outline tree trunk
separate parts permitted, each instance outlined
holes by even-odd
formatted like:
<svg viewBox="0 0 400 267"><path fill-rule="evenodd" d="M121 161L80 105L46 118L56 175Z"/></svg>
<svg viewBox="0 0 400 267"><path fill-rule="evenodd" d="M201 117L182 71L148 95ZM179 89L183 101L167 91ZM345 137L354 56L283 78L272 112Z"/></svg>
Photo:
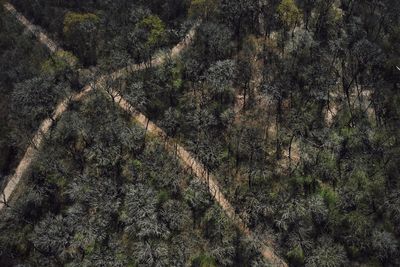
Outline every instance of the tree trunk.
<svg viewBox="0 0 400 267"><path fill-rule="evenodd" d="M282 100L280 99L279 98L277 102L276 119L276 159L279 160L282 158L281 143L279 129L280 131L280 127L282 108Z"/></svg>

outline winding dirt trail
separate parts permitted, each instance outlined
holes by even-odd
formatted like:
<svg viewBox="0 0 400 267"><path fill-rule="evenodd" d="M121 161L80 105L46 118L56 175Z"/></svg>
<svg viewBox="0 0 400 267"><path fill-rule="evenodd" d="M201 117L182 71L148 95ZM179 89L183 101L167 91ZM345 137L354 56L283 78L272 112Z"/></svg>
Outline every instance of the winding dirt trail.
<svg viewBox="0 0 400 267"><path fill-rule="evenodd" d="M209 190L211 194L227 215L234 223L246 236L251 238L256 242L260 252L265 259L275 266L288 266L285 261L276 254L272 248L274 244L269 240L259 240L251 231L240 217L236 213L233 207L229 202L221 191L216 178L213 174L210 174L202 164L183 147L171 138L160 128L132 106L115 90L107 90L106 86L106 82L126 77L133 72L145 69L148 65L157 66L163 64L168 57L177 57L191 42L196 32L199 21L192 28L183 40L173 48L170 52L155 58L149 62L131 65L107 75L103 75L93 84L86 85L80 93L76 93L66 98L57 105L51 118L45 119L40 125L22 159L16 169L15 173L9 181L4 190L0 199L0 211L7 206L12 194L18 185L23 176L27 173L32 162L36 157L46 135L49 131L54 123L68 108L69 104L73 101L80 101L90 93L93 89L100 88L107 92L120 107L131 114L133 118L151 134L157 136L165 141L166 148L177 155L183 167L189 169L203 182L208 185ZM6 3L4 7L15 16L17 20L35 35L40 43L44 45L53 53L62 50L55 42L48 38L44 32L33 25L10 4Z"/></svg>
<svg viewBox="0 0 400 267"><path fill-rule="evenodd" d="M66 110L71 100L75 99L77 100L83 98L86 94L89 88L85 87L81 93L72 95L62 100L56 107L51 117L42 121L37 131L33 137L23 157L17 167L13 176L9 180L4 189L0 195L0 211L6 206L7 206L12 194L16 188L22 177L26 174L42 143L43 143L44 135L48 133L54 121L60 117ZM63 51L54 41L47 37L43 30L32 24L20 13L16 10L14 6L8 3L4 3L4 8L14 16L18 22L22 24L27 29L36 37L41 44L45 46L51 53L55 53L58 51Z"/></svg>
<svg viewBox="0 0 400 267"><path fill-rule="evenodd" d="M80 93L76 93L64 99L56 107L53 113L51 118L48 118L41 122L39 128L33 137L23 157L19 163L13 175L9 180L3 191L0 196L0 212L4 207L8 206L9 201L13 193L21 179L26 175L32 162L36 157L43 142L45 137L51 128L54 123L67 109L71 101L79 101L85 97L94 87L88 84Z"/></svg>
<svg viewBox="0 0 400 267"><path fill-rule="evenodd" d="M164 131L151 121L144 115L138 111L123 98L117 91L113 91L111 94L115 103L119 105L122 109L131 114L134 119L143 127L147 129L148 133L164 140L166 149L175 154L180 160L183 167L190 170L204 183L208 186L209 191L215 200L239 229L248 237L252 238L257 243L260 252L266 260L275 266L288 266L285 261L280 258L272 249L273 245L272 241L268 240L259 240L236 213L233 207L229 202L221 191L216 178L214 175L209 173L203 164L202 164L189 152L166 134Z"/></svg>
<svg viewBox="0 0 400 267"><path fill-rule="evenodd" d="M17 187L20 181L27 173L33 161L37 155L45 137L48 133L55 121L60 118L62 114L66 111L70 103L74 101L80 101L90 93L94 89L104 87L107 80L115 80L126 76L133 72L145 69L149 64L155 66L163 64L169 55L170 56L175 57L185 48L189 45L194 36L196 29L196 27L200 24L198 23L194 25L194 26L180 43L175 46L170 52L154 59L149 62L140 64L133 64L110 74L99 77L95 83L87 85L83 88L81 92L72 94L61 101L56 107L51 117L42 121L38 129L34 135L30 143L18 165L14 173L8 181L0 195L0 211L5 207L7 207L13 193ZM3 7L9 12L24 26L31 32L32 32L39 42L47 48L51 53L55 53L58 51L65 51L52 40L48 37L42 29L32 24L20 13L16 10L14 6L6 2Z"/></svg>
<svg viewBox="0 0 400 267"><path fill-rule="evenodd" d="M128 113L144 128L152 135L164 140L165 148L178 157L182 166L186 169L191 170L193 174L208 186L209 191L215 200L221 207L227 215L242 232L242 233L256 242L260 252L265 259L274 266L288 267L287 263L274 252L274 243L270 240L261 240L256 236L252 232L245 223L236 213L233 207L221 191L219 185L215 176L207 171L204 165L197 160L192 154L170 137L159 127L131 105L128 101L123 98L117 90L105 90L117 105ZM174 47L168 55L157 58L151 61L152 66L162 65L168 56L173 58L179 55L192 41L198 25L197 23L189 32L182 42ZM146 64L140 64L131 66L117 71L110 75L112 79L117 79L125 77L132 72L146 68Z"/></svg>

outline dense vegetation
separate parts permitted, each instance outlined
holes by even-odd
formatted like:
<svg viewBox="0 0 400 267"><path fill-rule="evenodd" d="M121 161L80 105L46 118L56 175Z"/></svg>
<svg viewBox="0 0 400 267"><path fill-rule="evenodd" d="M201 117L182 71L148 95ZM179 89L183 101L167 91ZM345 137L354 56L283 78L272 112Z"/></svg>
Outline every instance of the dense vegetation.
<svg viewBox="0 0 400 267"><path fill-rule="evenodd" d="M400 2L393 0L270 0L180 0L128 1L15 1L15 5L31 19L46 29L80 60L80 67L91 67L104 71L151 58L154 53L177 42L197 18L202 20L192 44L178 57L158 67L151 66L113 85L131 104L144 113L189 150L217 177L222 189L240 216L257 235L274 241L279 252L291 266L400 266L400 69ZM239 233L208 194L205 186L180 168L177 159L167 154L159 140L148 136L99 93L95 92L82 104L76 104L57 122L21 192L20 196L0 220L0 262L7 264L70 265L209 266L265 266L259 255ZM7 54L18 55L20 63L1 69L1 91L19 101L18 95L39 93L32 88L47 88L40 103L15 102L29 109L45 102L47 108L54 106L61 93L76 87L67 70L44 64L47 55L43 52L28 53L35 44L17 27L1 27L1 60L8 64ZM47 111L41 108L35 116L24 109L12 109L5 100L1 107L9 122L0 133L2 146L7 147L12 142L2 133L17 131L29 121L30 133ZM12 19L2 15L0 25L13 24ZM10 172L11 161L2 159L2 167ZM15 40L18 46L8 43L4 40Z"/></svg>
<svg viewBox="0 0 400 267"><path fill-rule="evenodd" d="M56 1L44 0L32 1L14 0L16 7L35 23L47 30L62 44L76 55L85 67L94 66L106 70L119 67L132 61L139 62L146 60L152 56L157 49L177 43L185 33L189 25L185 20L188 3L184 1Z"/></svg>
<svg viewBox="0 0 400 267"><path fill-rule="evenodd" d="M69 76L70 73L66 65L60 64L62 62L57 60L57 55L51 56L46 52L45 48L36 42L34 38L19 25L12 16L7 13L2 13L0 20L1 31L0 32L0 90L1 94L0 107L0 185L3 181L3 178L12 173L15 167L31 140L33 133L38 127L41 121L51 113L56 103L66 94L70 91Z"/></svg>
<svg viewBox="0 0 400 267"><path fill-rule="evenodd" d="M212 200L205 186L182 170L176 159L167 155L162 145L155 140L145 139L144 130L139 128L112 103L101 95L94 93L83 103L74 105L57 124L43 150L24 186L24 196L17 199L10 210L4 213L0 225L1 232L0 243L2 266L21 264L31 264L41 266L58 266L68 264L75 266L89 265L94 266L181 266L189 262L205 262L229 265L235 262L262 262L256 251L244 241L217 205Z"/></svg>
<svg viewBox="0 0 400 267"><path fill-rule="evenodd" d="M259 10L249 1L221 1L198 30L195 42L182 57L159 68L147 70L132 77L123 95L162 126L168 133L184 143L212 171L217 173L225 192L251 227L260 234L274 231L277 240L292 265L324 266L340 266L358 262L379 265L398 265L399 251L399 115L398 71L399 57L397 38L399 27L399 5L393 2L341 3L322 1L318 3L283 1L264 8L266 12L274 10L274 20L265 12L264 29L255 27Z"/></svg>

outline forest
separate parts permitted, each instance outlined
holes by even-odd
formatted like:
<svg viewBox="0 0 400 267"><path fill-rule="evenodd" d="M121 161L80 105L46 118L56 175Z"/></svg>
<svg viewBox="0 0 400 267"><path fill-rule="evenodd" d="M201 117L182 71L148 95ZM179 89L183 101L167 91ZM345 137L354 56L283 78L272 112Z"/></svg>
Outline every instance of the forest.
<svg viewBox="0 0 400 267"><path fill-rule="evenodd" d="M0 266L184 266L195 267L244 266L345 267L349 266L382 267L400 266L400 0L388 0L68 0L0 0Z"/></svg>

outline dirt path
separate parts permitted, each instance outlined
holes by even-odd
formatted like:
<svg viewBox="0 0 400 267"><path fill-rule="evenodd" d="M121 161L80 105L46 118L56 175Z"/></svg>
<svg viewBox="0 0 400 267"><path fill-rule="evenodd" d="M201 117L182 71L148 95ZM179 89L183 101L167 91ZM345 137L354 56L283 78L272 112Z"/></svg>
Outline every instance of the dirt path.
<svg viewBox="0 0 400 267"><path fill-rule="evenodd" d="M177 155L183 167L190 170L203 182L208 185L208 188L211 194L227 215L234 223L246 236L251 238L256 241L260 252L266 260L275 266L288 266L285 261L276 254L272 248L273 244L271 240L259 240L251 231L243 221L236 213L233 207L221 191L216 178L212 174L208 173L205 167L197 160L187 150L172 139L160 128L143 114L138 111L121 96L117 90L105 90L122 109L131 114L134 119L143 127L147 129L148 133L158 137L165 141L166 149ZM170 53L152 60L150 65L155 66L162 65L169 56L173 58L179 55L192 41L196 31L195 30L198 24L196 24L182 41L171 50ZM145 69L148 64L132 65L112 73L109 78L113 79L117 79L125 77L135 71Z"/></svg>
<svg viewBox="0 0 400 267"><path fill-rule="evenodd" d="M42 121L37 131L33 137L23 157L16 168L15 172L6 185L0 195L0 211L7 206L13 193L21 179L27 172L32 162L36 156L45 136L49 131L54 121L58 119L67 109L68 106L71 101L78 101L85 97L93 88L95 86L86 85L80 93L76 93L69 96L62 100L56 107L51 117ZM25 27L37 38L40 43L48 48L51 53L55 53L58 51L63 51L55 42L48 38L44 31L30 23L25 17L14 8L14 6L8 3L4 3L4 8L9 12ZM98 83L102 81L105 77L100 77Z"/></svg>
<svg viewBox="0 0 400 267"><path fill-rule="evenodd" d="M51 52L52 53L62 50L58 45L58 44L49 38L47 36L41 28L30 23L29 20L16 10L14 6L9 3L4 3L4 8L9 12L27 29L37 38L39 42L46 46Z"/></svg>
<svg viewBox="0 0 400 267"><path fill-rule="evenodd" d="M13 193L21 179L26 174L30 167L32 162L38 153L41 146L43 142L44 138L48 133L53 124L67 109L71 101L78 101L84 98L93 88L93 86L87 85L80 93L76 93L68 97L67 97L59 104L56 107L51 118L44 119L40 125L25 153L18 165L13 176L9 180L3 191L0 196L0 211L7 205Z"/></svg>
<svg viewBox="0 0 400 267"><path fill-rule="evenodd" d="M155 135L165 140L166 148L178 156L182 165L186 168L191 169L194 174L207 185L211 194L227 215L244 234L256 241L260 252L266 260L275 266L288 266L274 251L270 240L259 240L236 213L233 207L225 197L221 191L216 178L211 174L209 174L203 164L198 161L183 147L167 136L165 132L145 116L136 110L116 91L111 91L114 100L121 108L130 113L137 122L147 129L150 134ZM49 131L54 122L66 111L71 101L80 101L91 91L95 88L104 87L104 82L108 80L113 80L125 77L133 72L144 69L149 65L156 66L163 64L168 57L177 57L192 41L199 23L196 23L182 41L178 44L168 53L158 57L144 64L133 64L108 75L101 76L94 84L85 86L82 91L64 99L56 108L51 118L44 120L32 140L31 144L26 151L15 172L3 191L0 203L0 211L7 205L13 193L21 179L27 172L32 162L38 153L39 149L43 142L45 136ZM52 53L61 50L57 44L46 36L43 31L34 26L11 5L6 2L5 8L15 16L17 20L35 35L41 44L45 45Z"/></svg>
<svg viewBox="0 0 400 267"><path fill-rule="evenodd" d="M110 79L114 80L126 77L131 74L137 71L142 70L150 66L159 66L163 64L169 57L174 58L180 55L181 52L191 44L195 35L197 27L198 27L200 23L198 20L192 27L183 39L183 40L173 47L169 52L159 56L153 59L149 62L146 62L138 64L132 64L128 66L118 70L114 72L109 75Z"/></svg>
<svg viewBox="0 0 400 267"><path fill-rule="evenodd" d="M211 194L227 215L242 232L248 237L253 238L258 244L260 252L266 260L275 266L287 266L286 262L279 257L272 249L273 245L271 240L259 240L251 231L240 217L236 213L233 207L221 191L216 178L212 174L208 173L205 167L197 160L187 150L172 139L160 128L143 114L138 111L131 105L115 90L107 90L113 99L122 109L131 114L134 119L151 134L156 136L165 141L166 148L171 152L177 155L183 167L190 170L203 182L208 185L208 188ZM199 23L196 23L183 40L172 49L170 53L152 60L150 65L155 66L162 65L169 56L173 58L179 55L192 41ZM110 75L112 79L117 79L125 77L133 72L146 68L146 64L133 65L117 71Z"/></svg>
<svg viewBox="0 0 400 267"><path fill-rule="evenodd" d="M177 143L171 138L160 128L146 117L146 116L139 112L115 91L111 93L115 102L124 110L131 114L132 116L142 127L146 128L149 134L156 136L165 141L166 149L177 155L183 167L189 169L203 182L208 185L209 190L211 194L227 215L242 232L248 237L250 237L257 242L260 252L266 260L276 266L287 266L287 264L276 254L272 248L272 241L268 240L259 240L251 231L237 214L232 206L221 191L216 178L212 174L208 173L205 167L183 147Z"/></svg>
<svg viewBox="0 0 400 267"><path fill-rule="evenodd" d="M96 82L90 85L86 85L80 93L76 93L66 98L57 105L51 118L45 119L40 125L25 153L18 165L13 176L9 180L0 196L0 211L7 206L13 193L21 179L27 172L32 162L36 156L45 136L49 131L54 122L66 111L71 101L79 101L89 94L89 92L96 88L104 87L104 82L108 80L113 80L125 77L133 72L145 69L148 65L157 66L163 64L168 57L176 57L185 48L189 45L193 38L195 33L195 30L199 23L194 25L194 26L180 43L175 46L170 52L156 58L147 63L137 64L133 64L108 75L104 75L98 78ZM39 42L44 45L53 53L62 50L42 31L38 32L36 27L33 25L10 4L7 3L3 5L9 12L15 16L18 21L32 32L37 37Z"/></svg>

